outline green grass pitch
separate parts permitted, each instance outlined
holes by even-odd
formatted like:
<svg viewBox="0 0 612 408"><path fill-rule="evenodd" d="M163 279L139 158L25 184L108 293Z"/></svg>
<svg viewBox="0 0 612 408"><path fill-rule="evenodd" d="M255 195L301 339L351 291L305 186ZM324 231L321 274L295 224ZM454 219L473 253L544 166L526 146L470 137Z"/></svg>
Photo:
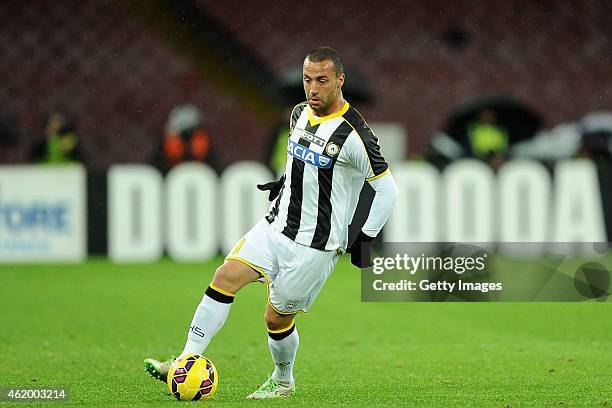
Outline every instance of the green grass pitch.
<svg viewBox="0 0 612 408"><path fill-rule="evenodd" d="M612 303L360 303L359 272L343 258L309 313L296 319L301 341L296 364L297 393L288 399L265 402L266 406L401 406L428 407L612 407ZM164 357L181 351L192 314L220 259L206 264L183 265L165 261L151 265L114 265L106 260L91 260L82 265L0 266L0 387L34 388L67 387L71 396L65 404L76 406L149 406L181 404L165 393L165 385L149 378L143 371L143 359L148 356ZM261 406L263 402L244 400L272 371L263 316L266 293L264 285L252 284L239 293L228 320L205 354L213 360L220 371L220 386L213 401L182 404Z"/></svg>

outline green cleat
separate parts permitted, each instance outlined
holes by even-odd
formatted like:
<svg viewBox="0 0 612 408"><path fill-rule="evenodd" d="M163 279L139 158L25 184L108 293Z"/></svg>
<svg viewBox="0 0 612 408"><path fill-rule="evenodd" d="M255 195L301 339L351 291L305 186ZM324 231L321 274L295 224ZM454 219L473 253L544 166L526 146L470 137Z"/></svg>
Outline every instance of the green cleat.
<svg viewBox="0 0 612 408"><path fill-rule="evenodd" d="M173 357L168 360L161 362L157 360L152 358L148 358L144 360L145 371L151 375L151 377L155 378L163 382L166 382L168 373L171 366L174 362L177 359Z"/></svg>
<svg viewBox="0 0 612 408"><path fill-rule="evenodd" d="M295 383L291 384L291 386L287 387L279 384L270 376L266 382L262 385L253 393L246 397L248 399L263 399L272 398L285 397L289 395L295 391Z"/></svg>

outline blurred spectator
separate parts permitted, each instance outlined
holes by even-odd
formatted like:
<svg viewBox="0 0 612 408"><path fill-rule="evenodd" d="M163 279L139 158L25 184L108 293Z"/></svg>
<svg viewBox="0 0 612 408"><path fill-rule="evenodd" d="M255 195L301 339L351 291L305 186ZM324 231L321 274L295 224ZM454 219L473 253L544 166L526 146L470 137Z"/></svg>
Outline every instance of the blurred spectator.
<svg viewBox="0 0 612 408"><path fill-rule="evenodd" d="M287 147L290 130L290 116L294 105L286 105L283 109L278 121L274 126L271 131L268 153L268 164L270 168L275 174L280 175L284 172L287 158Z"/></svg>
<svg viewBox="0 0 612 408"><path fill-rule="evenodd" d="M198 108L190 104L185 104L177 106L171 110L168 116L163 141L156 151L152 160L152 163L165 174L175 166L184 162L193 161L207 164L217 171L219 171L208 133L204 130L201 112Z"/></svg>
<svg viewBox="0 0 612 408"><path fill-rule="evenodd" d="M32 162L36 162L44 164L61 164L79 162L84 162L84 157L81 151L76 131L72 123L61 113L57 112L53 112L48 118L44 133L39 139L34 141L30 148L29 157Z"/></svg>
<svg viewBox="0 0 612 408"><path fill-rule="evenodd" d="M506 154L508 147L508 133L504 127L498 122L496 113L491 109L485 109L481 111L477 120L467 124L467 132L472 154L478 157L484 158L491 154Z"/></svg>
<svg viewBox="0 0 612 408"><path fill-rule="evenodd" d="M509 155L513 145L531 139L541 127L541 120L539 116L521 102L509 97L500 97L482 98L462 104L456 111L451 114L444 127L444 131L435 134L427 147L426 158L441 167L456 159L469 157L482 159L496 169L502 165Z"/></svg>

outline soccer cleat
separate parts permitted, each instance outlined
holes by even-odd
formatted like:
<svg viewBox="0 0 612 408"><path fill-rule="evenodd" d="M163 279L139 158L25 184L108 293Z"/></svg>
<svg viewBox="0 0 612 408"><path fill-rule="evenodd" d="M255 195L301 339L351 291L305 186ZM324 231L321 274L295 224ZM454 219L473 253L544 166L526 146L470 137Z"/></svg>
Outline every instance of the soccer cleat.
<svg viewBox="0 0 612 408"><path fill-rule="evenodd" d="M295 383L288 387L279 384L270 376L267 381L262 385L254 392L246 397L249 399L262 399L284 397L289 395L295 391Z"/></svg>
<svg viewBox="0 0 612 408"><path fill-rule="evenodd" d="M171 357L169 360L161 362L157 360L152 358L148 358L144 360L145 371L151 375L152 377L164 382L166 382L168 373L171 366L177 358Z"/></svg>

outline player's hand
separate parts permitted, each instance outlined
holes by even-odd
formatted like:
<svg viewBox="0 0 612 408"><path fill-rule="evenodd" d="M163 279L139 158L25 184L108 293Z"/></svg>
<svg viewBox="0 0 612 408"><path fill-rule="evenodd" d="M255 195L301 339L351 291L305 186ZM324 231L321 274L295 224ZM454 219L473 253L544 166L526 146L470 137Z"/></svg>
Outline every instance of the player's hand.
<svg viewBox="0 0 612 408"><path fill-rule="evenodd" d="M285 180L285 176L284 174L279 180L270 182L263 184L257 184L257 188L262 191L269 191L269 195L268 200L272 201L278 196L283 185Z"/></svg>
<svg viewBox="0 0 612 408"><path fill-rule="evenodd" d="M347 253L351 253L351 263L356 266L360 268L367 268L372 266L372 244L374 237L367 236L363 231L359 231L358 235L352 243L347 249Z"/></svg>

